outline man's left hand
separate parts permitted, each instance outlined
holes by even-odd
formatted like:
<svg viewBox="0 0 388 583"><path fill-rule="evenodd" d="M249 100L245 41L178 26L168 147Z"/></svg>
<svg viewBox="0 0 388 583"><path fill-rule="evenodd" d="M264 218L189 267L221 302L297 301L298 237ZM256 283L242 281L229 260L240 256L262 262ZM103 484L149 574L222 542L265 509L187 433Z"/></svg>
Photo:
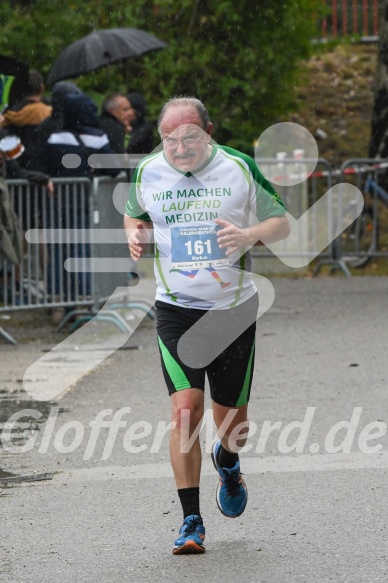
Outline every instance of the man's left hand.
<svg viewBox="0 0 388 583"><path fill-rule="evenodd" d="M220 219L215 219L215 223L223 227L222 230L218 231L217 239L220 248L226 248L226 254L227 256L237 251L242 248L250 246L250 243L247 229L239 228L227 221Z"/></svg>

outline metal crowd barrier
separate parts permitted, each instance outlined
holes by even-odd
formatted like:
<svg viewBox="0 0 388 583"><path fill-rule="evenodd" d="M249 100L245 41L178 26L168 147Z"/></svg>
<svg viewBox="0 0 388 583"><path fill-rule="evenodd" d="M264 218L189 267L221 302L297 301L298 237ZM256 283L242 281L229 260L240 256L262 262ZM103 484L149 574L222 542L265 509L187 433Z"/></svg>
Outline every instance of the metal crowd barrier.
<svg viewBox="0 0 388 583"><path fill-rule="evenodd" d="M89 274L85 273L75 275L68 273L63 267L66 257L87 257L89 253L88 231L91 220L92 205L91 196L91 184L88 179L80 178L53 180L56 189L53 195L48 195L45 189L23 180L13 180L7 181L11 199L18 218L18 234L22 251L22 261L17 265L0 256L0 312L18 311L28 309L62 307L79 305L92 306L93 300ZM80 229L84 234L82 240L75 244L63 232L71 229ZM25 234L39 228L41 233L47 233L33 244L26 241ZM17 342L0 327L0 335L9 342ZM50 239L48 233L52 230L60 230L63 234Z"/></svg>
<svg viewBox="0 0 388 583"><path fill-rule="evenodd" d="M123 227L123 211L114 205L113 194L116 186L123 185L123 194L129 195L126 175L113 179L105 177L95 178L92 182L86 178L54 179L55 193L49 196L44 188L33 185L24 180L6 181L18 220L18 234L23 252L22 261L17 265L0 256L0 313L27 309L63 307L67 309L67 313L56 329L60 330L73 316L78 316L78 323L95 317L113 322L123 331L131 331L130 327L117 310L121 308L136 308L146 312L149 317L154 318L153 306L143 298L133 299L126 293L113 298L112 309L105 309L103 314L99 314L101 306L118 288L127 289L136 266L129 257L127 243ZM0 337L10 343L16 344L15 339L0 326Z"/></svg>
<svg viewBox="0 0 388 583"><path fill-rule="evenodd" d="M321 261L316 267L317 274L321 266L326 264L330 266L330 273L340 269L349 278L352 274L349 267L362 268L371 258L388 257L388 248L379 250L380 222L383 213L387 214L388 202L388 192L384 189L388 188L388 163L384 160L365 158L347 159L335 173L340 183L351 184L357 187L361 192L364 198L364 208L358 218L335 239L332 244L330 257ZM359 203L356 199L348 201L334 213L333 219L337 224L341 224L342 218Z"/></svg>
<svg viewBox="0 0 388 583"><path fill-rule="evenodd" d="M296 160L295 158L271 159L257 158L256 161L261 171L273 184L276 191L285 204L287 209L293 217L297 219L292 236L276 244L276 256L265 246L252 247L251 254L254 259L258 270L264 269L268 272L282 272L291 269L306 267L316 256L331 258L332 229L334 219L330 204L326 205L324 223L322 219L322 212L318 213L315 203L333 186L333 171L329 162L324 159L319 159L314 171L310 174L311 170L314 166L315 160L306 158ZM283 263L278 257L284 259Z"/></svg>

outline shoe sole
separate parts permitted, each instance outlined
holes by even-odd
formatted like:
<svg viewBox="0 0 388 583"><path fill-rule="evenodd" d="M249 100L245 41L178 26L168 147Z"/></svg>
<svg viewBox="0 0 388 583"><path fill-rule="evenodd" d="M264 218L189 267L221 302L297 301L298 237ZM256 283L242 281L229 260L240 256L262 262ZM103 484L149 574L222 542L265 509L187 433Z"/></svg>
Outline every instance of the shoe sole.
<svg viewBox="0 0 388 583"><path fill-rule="evenodd" d="M205 547L199 545L193 541L187 541L185 544L179 547L174 547L173 551L172 551L174 555L187 554L201 554L205 553Z"/></svg>
<svg viewBox="0 0 388 583"><path fill-rule="evenodd" d="M240 513L232 515L228 514L225 513L221 506L219 502L219 498L220 482L219 483L216 492L216 500L218 508L223 515L228 518L237 518L242 515L245 510L247 503L248 497L248 493L246 489L246 503L244 507L241 511ZM217 464L215 458L214 451L214 447L211 453L211 458L214 466L219 476L220 481L222 479L221 478L218 471Z"/></svg>

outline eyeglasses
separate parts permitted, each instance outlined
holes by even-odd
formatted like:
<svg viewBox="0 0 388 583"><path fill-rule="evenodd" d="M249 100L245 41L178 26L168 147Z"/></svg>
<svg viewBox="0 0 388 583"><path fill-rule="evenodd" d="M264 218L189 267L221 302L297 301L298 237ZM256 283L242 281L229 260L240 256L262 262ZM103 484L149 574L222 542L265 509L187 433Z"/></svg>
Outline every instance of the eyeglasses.
<svg viewBox="0 0 388 583"><path fill-rule="evenodd" d="M168 137L163 139L163 143L166 148L171 149L175 149L177 148L179 143L181 143L185 148L189 148L195 146L196 143L202 140L203 136L201 134L200 136L194 137L189 137L180 139L172 138Z"/></svg>

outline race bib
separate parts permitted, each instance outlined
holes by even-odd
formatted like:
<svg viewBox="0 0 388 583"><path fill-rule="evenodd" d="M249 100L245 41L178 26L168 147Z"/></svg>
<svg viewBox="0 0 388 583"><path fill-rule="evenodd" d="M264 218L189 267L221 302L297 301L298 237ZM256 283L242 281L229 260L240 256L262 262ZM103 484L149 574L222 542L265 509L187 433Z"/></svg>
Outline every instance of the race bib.
<svg viewBox="0 0 388 583"><path fill-rule="evenodd" d="M171 256L173 269L196 269L210 267L217 267L230 264L226 256L225 249L220 249L217 240L217 233L222 227L215 225L202 225L180 227L176 226L171 228Z"/></svg>

